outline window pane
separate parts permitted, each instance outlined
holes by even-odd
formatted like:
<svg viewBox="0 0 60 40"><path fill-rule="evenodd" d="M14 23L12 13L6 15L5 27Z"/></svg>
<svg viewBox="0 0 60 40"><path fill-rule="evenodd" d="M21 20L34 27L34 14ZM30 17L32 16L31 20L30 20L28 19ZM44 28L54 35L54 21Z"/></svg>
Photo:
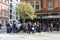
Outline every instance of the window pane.
<svg viewBox="0 0 60 40"><path fill-rule="evenodd" d="M15 16L12 16L13 19L16 19Z"/></svg>
<svg viewBox="0 0 60 40"><path fill-rule="evenodd" d="M53 0L48 0L48 8L53 8Z"/></svg>
<svg viewBox="0 0 60 40"><path fill-rule="evenodd" d="M10 0L11 2L13 1L11 0Z"/></svg>
<svg viewBox="0 0 60 40"><path fill-rule="evenodd" d="M59 1L60 3L60 0Z"/></svg>
<svg viewBox="0 0 60 40"><path fill-rule="evenodd" d="M36 9L39 9L39 5L36 5Z"/></svg>
<svg viewBox="0 0 60 40"><path fill-rule="evenodd" d="M10 15L10 19L12 19L12 15Z"/></svg>
<svg viewBox="0 0 60 40"><path fill-rule="evenodd" d="M16 20L18 20L18 17L16 17Z"/></svg>
<svg viewBox="0 0 60 40"><path fill-rule="evenodd" d="M39 2L35 2L35 4L39 4Z"/></svg>
<svg viewBox="0 0 60 40"><path fill-rule="evenodd" d="M4 16L4 11L2 11L2 16Z"/></svg>
<svg viewBox="0 0 60 40"><path fill-rule="evenodd" d="M4 20L2 20L2 24L4 24Z"/></svg>
<svg viewBox="0 0 60 40"><path fill-rule="evenodd" d="M34 2L30 2L30 4L34 4Z"/></svg>
<svg viewBox="0 0 60 40"><path fill-rule="evenodd" d="M10 10L10 14L12 14L12 10Z"/></svg>
<svg viewBox="0 0 60 40"><path fill-rule="evenodd" d="M18 12L16 12L17 17L18 16Z"/></svg>
<svg viewBox="0 0 60 40"><path fill-rule="evenodd" d="M12 9L12 5L10 5L10 9Z"/></svg>
<svg viewBox="0 0 60 40"><path fill-rule="evenodd" d="M60 7L60 0L59 1L59 9Z"/></svg>

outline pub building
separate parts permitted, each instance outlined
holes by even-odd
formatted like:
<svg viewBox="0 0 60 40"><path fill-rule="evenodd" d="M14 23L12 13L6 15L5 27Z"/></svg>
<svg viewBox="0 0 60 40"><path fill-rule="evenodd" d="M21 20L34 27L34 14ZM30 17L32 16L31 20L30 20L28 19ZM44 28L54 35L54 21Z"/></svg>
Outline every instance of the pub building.
<svg viewBox="0 0 60 40"><path fill-rule="evenodd" d="M33 22L38 21L42 23L51 23L52 22L54 27L56 27L57 22L60 23L60 0L20 0L27 3L30 3L35 10L35 12L37 16L38 17L34 18ZM31 21L28 16L27 18L26 16L26 21L30 21L29 20Z"/></svg>

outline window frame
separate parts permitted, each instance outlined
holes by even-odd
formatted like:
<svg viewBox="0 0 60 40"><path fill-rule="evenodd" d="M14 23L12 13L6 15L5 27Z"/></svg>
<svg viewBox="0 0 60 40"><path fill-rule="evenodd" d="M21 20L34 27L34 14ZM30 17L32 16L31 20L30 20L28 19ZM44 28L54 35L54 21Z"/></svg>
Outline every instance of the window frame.
<svg viewBox="0 0 60 40"><path fill-rule="evenodd" d="M52 3L51 0L50 1L48 0L48 4L46 5L48 5L48 9L54 8L54 2L53 1L55 0L52 0ZM50 8L50 6L51 6L51 7Z"/></svg>

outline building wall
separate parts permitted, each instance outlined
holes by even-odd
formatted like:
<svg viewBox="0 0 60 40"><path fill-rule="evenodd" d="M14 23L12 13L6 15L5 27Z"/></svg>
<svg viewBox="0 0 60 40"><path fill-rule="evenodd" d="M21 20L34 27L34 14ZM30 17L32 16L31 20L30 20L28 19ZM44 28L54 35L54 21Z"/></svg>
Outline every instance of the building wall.
<svg viewBox="0 0 60 40"><path fill-rule="evenodd" d="M34 9L38 12L36 13L39 16L39 19L40 19L40 17L42 14L43 13L43 16L49 16L49 15L53 15L54 14L56 16L56 15L58 16L60 14L60 12L56 12L56 10L53 10L57 8L60 9L60 1L59 0L20 0L26 2L30 3L30 2L34 2L34 4L31 4L31 5L34 5ZM39 10L36 10L36 5L39 5ZM39 1L41 4L35 4L36 2ZM43 10L43 12L41 11L40 10ZM47 9L47 11L44 10ZM47 12L47 11L49 11ZM55 12L54 11L55 11ZM56 14L57 13L57 14Z"/></svg>
<svg viewBox="0 0 60 40"><path fill-rule="evenodd" d="M58 2L59 4L58 0L54 0L54 8L58 8Z"/></svg>
<svg viewBox="0 0 60 40"><path fill-rule="evenodd" d="M48 0L20 0L23 1L27 2L30 1L41 1L41 8L45 9L43 8L48 8ZM59 2L57 1L59 0L53 0L53 8L59 7L58 6Z"/></svg>
<svg viewBox="0 0 60 40"><path fill-rule="evenodd" d="M1 14L1 4L2 4L0 0L0 16Z"/></svg>
<svg viewBox="0 0 60 40"><path fill-rule="evenodd" d="M12 5L12 10L11 8L9 9L13 12L11 13L10 11L10 16L11 14L10 19L11 21L15 20L16 22L18 19L18 15L16 15L17 11L16 13L16 5L19 1L20 3L20 0L13 0L11 1L13 2L9 1L10 5Z"/></svg>
<svg viewBox="0 0 60 40"><path fill-rule="evenodd" d="M9 20L9 1L5 0L0 0L0 23L4 25L5 25L5 22Z"/></svg>
<svg viewBox="0 0 60 40"><path fill-rule="evenodd" d="M41 8L43 9L48 7L48 1L46 0L41 0Z"/></svg>

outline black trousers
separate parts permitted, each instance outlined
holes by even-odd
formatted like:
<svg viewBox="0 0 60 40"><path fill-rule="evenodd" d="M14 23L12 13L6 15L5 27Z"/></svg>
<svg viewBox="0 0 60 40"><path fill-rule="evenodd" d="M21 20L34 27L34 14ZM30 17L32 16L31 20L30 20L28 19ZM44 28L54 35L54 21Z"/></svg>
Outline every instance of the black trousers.
<svg viewBox="0 0 60 40"><path fill-rule="evenodd" d="M12 28L11 27L7 27L7 33L11 33L12 32Z"/></svg>

